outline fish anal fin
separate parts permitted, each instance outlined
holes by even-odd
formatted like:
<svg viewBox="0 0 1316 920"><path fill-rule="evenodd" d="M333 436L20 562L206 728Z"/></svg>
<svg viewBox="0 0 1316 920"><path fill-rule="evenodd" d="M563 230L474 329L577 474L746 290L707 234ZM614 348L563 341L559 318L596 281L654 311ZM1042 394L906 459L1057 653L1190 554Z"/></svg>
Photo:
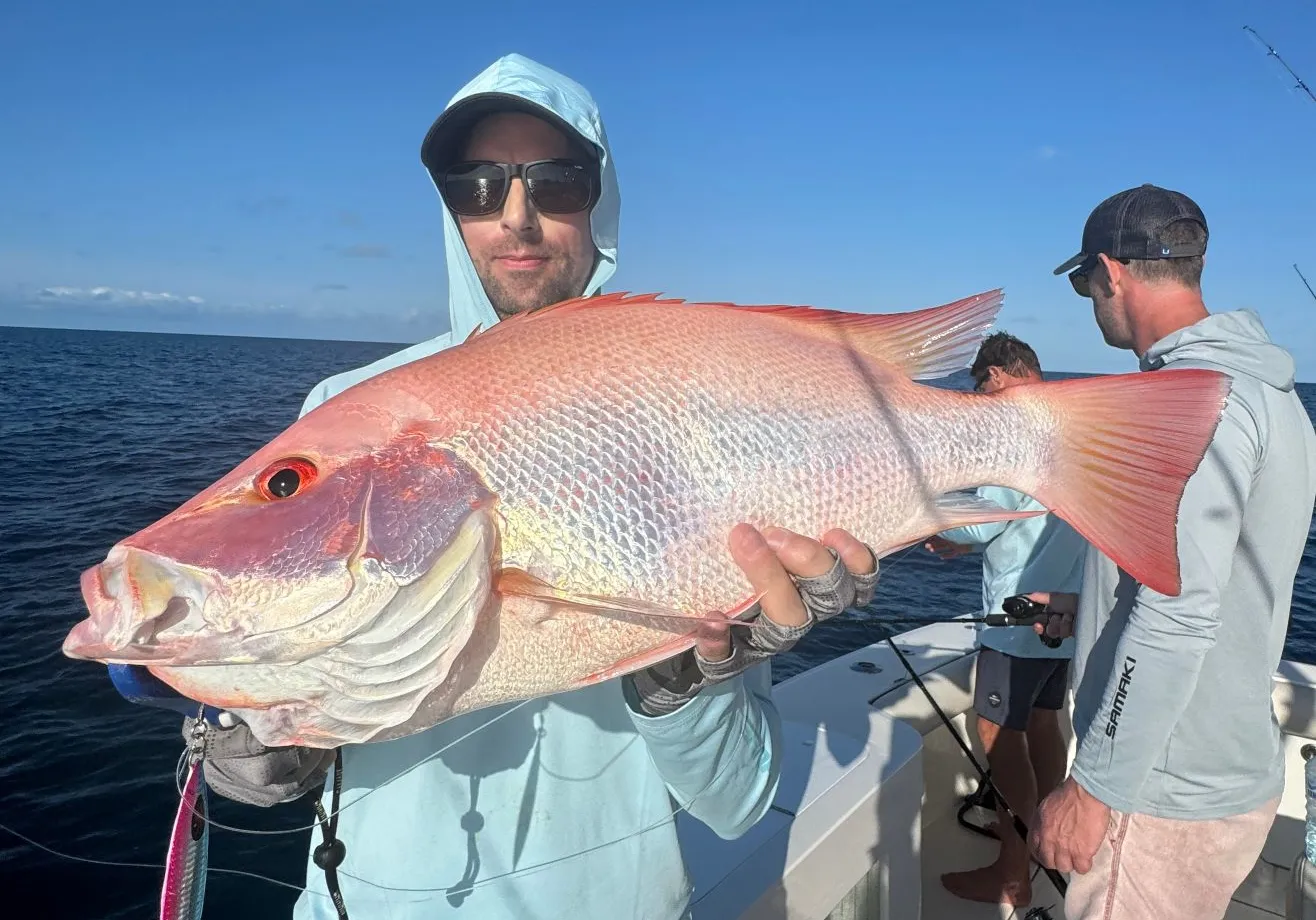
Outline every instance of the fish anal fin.
<svg viewBox="0 0 1316 920"><path fill-rule="evenodd" d="M496 587L497 592L505 596L520 596L551 603L560 611L578 611L683 635L691 635L705 624L733 620L739 625L754 627L762 625L752 621L748 622L738 619L757 604L759 597L753 596L739 604L728 613L712 612L703 615L687 613L637 599L574 593L560 589L521 569L505 568L499 571Z"/></svg>
<svg viewBox="0 0 1316 920"><path fill-rule="evenodd" d="M934 533L969 525L1023 519L1047 514L1046 510L1011 511L994 502L969 493L946 493L936 498L930 511L935 528Z"/></svg>

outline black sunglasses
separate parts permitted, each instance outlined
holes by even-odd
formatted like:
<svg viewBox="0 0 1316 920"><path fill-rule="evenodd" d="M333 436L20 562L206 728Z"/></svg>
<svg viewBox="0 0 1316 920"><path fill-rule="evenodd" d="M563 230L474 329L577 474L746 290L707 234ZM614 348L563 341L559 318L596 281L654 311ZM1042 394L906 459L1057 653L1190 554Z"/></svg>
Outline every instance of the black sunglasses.
<svg viewBox="0 0 1316 920"><path fill-rule="evenodd" d="M465 216L485 216L499 211L505 203L513 178L521 178L529 197L537 209L546 213L561 214L576 213L587 209L595 203L599 184L594 170L579 161L568 159L547 159L519 164L501 163L489 161L468 161L455 164L443 172L438 187L446 205L455 213Z"/></svg>
<svg viewBox="0 0 1316 920"><path fill-rule="evenodd" d="M1089 276L1092 270L1100 263L1096 255L1090 255L1075 269L1067 275L1076 294L1085 298L1091 297Z"/></svg>
<svg viewBox="0 0 1316 920"><path fill-rule="evenodd" d="M1067 276L1075 292L1080 296L1086 298L1091 298L1090 279L1091 272L1099 265L1098 255L1094 254L1089 256L1075 269ZM1113 259L1126 266L1132 260L1125 258Z"/></svg>

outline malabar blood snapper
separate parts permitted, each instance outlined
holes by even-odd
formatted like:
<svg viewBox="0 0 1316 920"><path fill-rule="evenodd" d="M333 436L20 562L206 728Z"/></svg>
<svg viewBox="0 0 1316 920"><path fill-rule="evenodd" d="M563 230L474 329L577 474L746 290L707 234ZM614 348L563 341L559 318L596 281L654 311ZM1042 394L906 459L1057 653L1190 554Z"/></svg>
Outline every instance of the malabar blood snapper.
<svg viewBox="0 0 1316 920"><path fill-rule="evenodd" d="M941 307L901 314L869 315L795 307L746 307L614 294L575 300L501 322L454 347L364 380L315 408L227 475L162 519L119 543L82 580L89 617L70 632L63 647L70 657L144 664L184 695L235 711L264 743L326 747L407 735L472 708L571 689L656 663L693 645L694 618L737 616L751 606L750 587L726 545L735 524L775 525L813 536L843 527L883 555L951 526L1026 516L954 492L994 483L1032 494L1147 586L1169 595L1179 592L1176 527L1179 498L1212 436L1229 390L1228 377L1200 369L1036 383L985 396L922 385L967 365L1002 302L995 290Z"/></svg>

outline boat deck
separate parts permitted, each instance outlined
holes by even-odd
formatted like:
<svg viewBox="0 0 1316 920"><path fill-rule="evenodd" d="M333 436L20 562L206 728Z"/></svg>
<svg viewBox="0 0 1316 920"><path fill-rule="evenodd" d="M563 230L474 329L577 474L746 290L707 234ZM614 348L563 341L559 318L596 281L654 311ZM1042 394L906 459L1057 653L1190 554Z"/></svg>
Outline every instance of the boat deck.
<svg viewBox="0 0 1316 920"><path fill-rule="evenodd" d="M1032 902L1026 907L1018 908L965 901L947 892L939 881L942 873L976 868L994 861L997 842L962 828L952 820L942 821L927 829L923 844L922 917L950 920L1022 920L1031 908L1047 907L1053 920L1062 920L1065 916L1062 898L1045 874L1035 867ZM1285 903L1290 869L1265 862L1263 858L1237 892L1224 920L1272 920L1285 917Z"/></svg>
<svg viewBox="0 0 1316 920"><path fill-rule="evenodd" d="M1034 877L1032 903L1020 908L961 900L941 887L941 874L980 867L994 861L998 842L960 826L956 816L964 797L977 788L978 776L939 714L886 643L867 646L776 684L772 694L783 719L781 783L771 811L742 837L724 841L686 814L677 817L683 850L694 881L693 916L700 920L1023 920L1033 908L1046 907L1053 920L1064 919L1063 899L1039 868ZM1303 849L1306 814L1303 747L1316 742L1316 666L1284 660L1274 678L1273 706L1284 737L1286 782L1279 810L1258 864L1237 891L1225 920L1268 920L1285 917L1291 867ZM975 652L973 626L952 621L923 627L900 635L895 641L959 736L985 761L972 710ZM1067 710L1061 714L1073 757L1074 741ZM979 810L968 819L980 822L991 817Z"/></svg>

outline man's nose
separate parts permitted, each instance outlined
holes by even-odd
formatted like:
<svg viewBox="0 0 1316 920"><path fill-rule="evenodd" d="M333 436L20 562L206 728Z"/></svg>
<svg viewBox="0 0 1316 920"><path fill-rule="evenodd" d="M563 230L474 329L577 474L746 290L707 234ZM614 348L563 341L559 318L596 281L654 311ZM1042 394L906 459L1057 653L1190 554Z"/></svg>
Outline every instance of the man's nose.
<svg viewBox="0 0 1316 920"><path fill-rule="evenodd" d="M523 179L513 178L502 212L501 222L508 231L518 234L525 234L537 232L539 228L539 214L528 194L527 195Z"/></svg>

